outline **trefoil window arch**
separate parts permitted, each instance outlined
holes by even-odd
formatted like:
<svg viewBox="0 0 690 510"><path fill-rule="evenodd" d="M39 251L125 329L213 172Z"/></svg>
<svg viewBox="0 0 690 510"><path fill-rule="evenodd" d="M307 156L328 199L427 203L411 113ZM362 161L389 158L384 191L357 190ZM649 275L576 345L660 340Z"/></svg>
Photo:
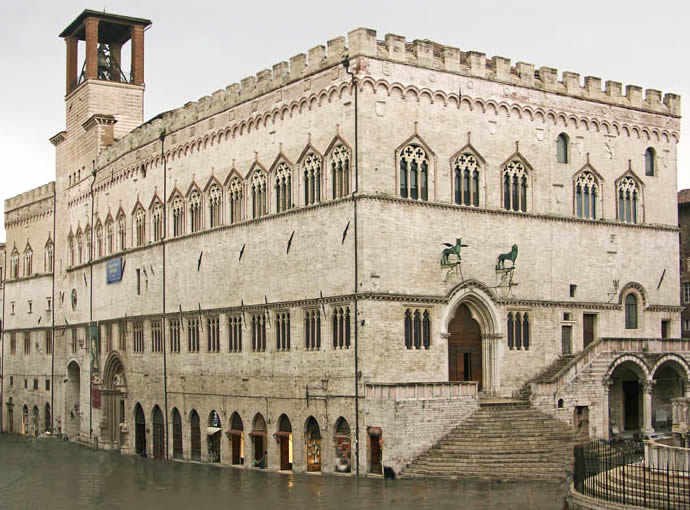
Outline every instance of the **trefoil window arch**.
<svg viewBox="0 0 690 510"><path fill-rule="evenodd" d="M23 260L23 272L25 277L32 276L33 272L33 252L29 244L24 251Z"/></svg>
<svg viewBox="0 0 690 510"><path fill-rule="evenodd" d="M229 191L230 220L231 224L241 221L242 215L242 205L243 195L242 182L239 177L233 177L230 182Z"/></svg>
<svg viewBox="0 0 690 510"><path fill-rule="evenodd" d="M638 223L639 214L638 212L640 204L640 193L638 185L635 179L630 176L626 176L618 181L617 188L617 202L618 220L622 222L634 224Z"/></svg>
<svg viewBox="0 0 690 510"><path fill-rule="evenodd" d="M193 233L201 231L201 194L198 189L194 189L189 195L189 203L190 225L190 232Z"/></svg>
<svg viewBox="0 0 690 510"><path fill-rule="evenodd" d="M424 148L418 144L409 144L402 149L399 154L398 159L400 190L400 194L403 198L420 199L424 201L428 201L429 163L429 158Z"/></svg>
<svg viewBox="0 0 690 510"><path fill-rule="evenodd" d="M104 241L103 236L103 226L99 220L97 224L95 229L96 241L96 251L98 258L103 257L104 253L103 248L104 248L103 241Z"/></svg>
<svg viewBox="0 0 690 510"><path fill-rule="evenodd" d="M185 230L185 221L184 219L185 205L183 197L179 193L174 196L172 202L172 206L171 208L173 220L173 237L177 237L183 235Z"/></svg>
<svg viewBox="0 0 690 510"><path fill-rule="evenodd" d="M83 263L84 252L83 239L83 235L80 229L78 229L77 232L76 236L77 250L77 261L78 265Z"/></svg>
<svg viewBox="0 0 690 510"><path fill-rule="evenodd" d="M599 197L599 183L597 177L590 171L587 170L580 173L575 180L575 213L578 218L593 219L597 219L598 215L597 204Z"/></svg>
<svg viewBox="0 0 690 510"><path fill-rule="evenodd" d="M289 210L292 206L292 198L291 200L292 191L291 170L289 165L285 161L281 161L278 165L275 172L274 185L276 201L276 212L283 212Z"/></svg>
<svg viewBox="0 0 690 510"><path fill-rule="evenodd" d="M222 225L222 188L217 183L213 183L209 189L208 194L209 222L209 227L212 228Z"/></svg>
<svg viewBox="0 0 690 510"><path fill-rule="evenodd" d="M54 271L54 245L51 239L49 238L45 246L44 270L49 273Z"/></svg>
<svg viewBox="0 0 690 510"><path fill-rule="evenodd" d="M454 202L459 205L474 206L479 206L480 172L480 167L477 159L471 152L464 152L453 160L452 166L453 170Z"/></svg>
<svg viewBox="0 0 690 510"><path fill-rule="evenodd" d="M112 254L115 250L114 235L114 223L111 216L106 221L105 227L106 229L106 238L107 250L108 254Z"/></svg>
<svg viewBox="0 0 690 510"><path fill-rule="evenodd" d="M321 198L321 158L313 152L309 152L304 159L303 168L304 205L311 205L320 202Z"/></svg>
<svg viewBox="0 0 690 510"><path fill-rule="evenodd" d="M118 245L119 251L124 251L126 248L126 220L125 215L122 211L118 216L117 221L117 227Z"/></svg>
<svg viewBox="0 0 690 510"><path fill-rule="evenodd" d="M341 143L338 143L333 149L330 156L332 189L332 198L335 199L347 196L350 192L350 167L351 155L349 149Z"/></svg>
<svg viewBox="0 0 690 510"><path fill-rule="evenodd" d="M250 184L252 197L252 206L253 218L257 218L263 216L267 213L267 201L266 178L265 174L262 171L258 170L252 175Z"/></svg>
<svg viewBox="0 0 690 510"><path fill-rule="evenodd" d="M134 214L135 230L135 236L136 246L140 246L144 245L145 241L145 235L146 213L142 207L138 207Z"/></svg>
<svg viewBox="0 0 690 510"><path fill-rule="evenodd" d="M503 170L503 203L504 209L509 210L523 212L527 212L527 205L528 171L525 165L518 159L511 159L505 166Z"/></svg>
<svg viewBox="0 0 690 510"><path fill-rule="evenodd" d="M151 226L153 241L156 242L161 241L163 234L163 213L164 215L163 207L160 201L156 200L151 208Z"/></svg>

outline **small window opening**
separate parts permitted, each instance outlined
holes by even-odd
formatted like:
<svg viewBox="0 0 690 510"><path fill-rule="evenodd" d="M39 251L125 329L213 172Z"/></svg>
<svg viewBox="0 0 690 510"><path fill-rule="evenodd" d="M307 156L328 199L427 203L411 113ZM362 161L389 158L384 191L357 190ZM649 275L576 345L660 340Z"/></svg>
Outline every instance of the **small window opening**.
<svg viewBox="0 0 690 510"><path fill-rule="evenodd" d="M560 409L564 408L564 401L563 399L559 399L557 403L557 407Z"/></svg>
<svg viewBox="0 0 690 510"><path fill-rule="evenodd" d="M577 288L577 285L575 284L570 284L569 289L569 293L570 297L575 297Z"/></svg>
<svg viewBox="0 0 690 510"><path fill-rule="evenodd" d="M140 295L141 293L141 278L140 269L137 268L136 270L137 286L137 295Z"/></svg>
<svg viewBox="0 0 690 510"><path fill-rule="evenodd" d="M570 321L572 320L572 316L571 312L564 312L563 315L563 320L566 321Z"/></svg>

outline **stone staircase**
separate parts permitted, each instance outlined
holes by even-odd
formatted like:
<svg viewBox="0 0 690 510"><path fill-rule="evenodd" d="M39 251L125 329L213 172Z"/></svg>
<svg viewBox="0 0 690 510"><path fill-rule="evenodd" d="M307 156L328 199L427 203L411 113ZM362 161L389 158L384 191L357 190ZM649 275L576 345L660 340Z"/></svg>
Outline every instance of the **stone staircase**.
<svg viewBox="0 0 690 510"><path fill-rule="evenodd" d="M540 480L560 481L572 474L573 456L573 446L584 437L577 437L567 425L529 406L528 402L512 400L502 401L482 401L479 409L455 429L401 471L400 477L405 478L417 478L430 477L455 479L464 478L509 481Z"/></svg>
<svg viewBox="0 0 690 510"><path fill-rule="evenodd" d="M520 389L513 393L513 398L523 400L529 400L531 392L531 382L548 382L553 380L555 376L561 372L575 357L574 353L567 355L561 355L549 365L546 367L534 377L521 386Z"/></svg>

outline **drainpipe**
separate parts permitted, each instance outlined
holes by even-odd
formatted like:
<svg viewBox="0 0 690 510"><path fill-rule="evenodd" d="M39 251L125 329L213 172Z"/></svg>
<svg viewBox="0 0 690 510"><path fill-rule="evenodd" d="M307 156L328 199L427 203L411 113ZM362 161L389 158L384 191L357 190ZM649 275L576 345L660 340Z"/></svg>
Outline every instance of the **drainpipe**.
<svg viewBox="0 0 690 510"><path fill-rule="evenodd" d="M90 185L91 205L90 230L90 239L86 239L89 246L89 263L90 279L89 288L90 292L89 309L88 349L90 355L89 372L89 437L91 440L93 435L92 412L93 408L92 404L93 388L93 366L95 358L99 353L92 352L91 334L91 329L93 325L93 250L94 224L93 220L94 216L94 186L96 177L95 160L92 160L92 180Z"/></svg>
<svg viewBox="0 0 690 510"><path fill-rule="evenodd" d="M57 178L54 185L53 198L53 252L51 272L52 278L51 287L52 285L51 294L51 427L54 432L55 426L54 420L55 418L54 394L55 380L55 308L56 304L55 299L55 268L56 250L57 246L55 233L56 231L56 198ZM3 308L4 306L4 298L3 300Z"/></svg>
<svg viewBox="0 0 690 510"><path fill-rule="evenodd" d="M343 62L346 72L351 76L351 83L354 88L354 148L355 178L353 194L352 193L353 203L354 241L354 364L355 386L355 451L356 475L359 476L360 469L359 412L359 374L358 351L358 328L359 324L358 311L358 225L357 204L358 180L358 83L354 73L350 71L350 61L347 55Z"/></svg>
<svg viewBox="0 0 690 510"><path fill-rule="evenodd" d="M161 327L163 358L164 392L165 422L165 439L164 443L165 447L164 454L167 460L169 456L168 434L169 430L168 403L167 380L166 314L166 248L165 244L167 237L167 161L165 157L164 146L166 131L164 127L160 132L161 150L161 156L163 160L163 222L161 239L162 249L162 308L163 314Z"/></svg>

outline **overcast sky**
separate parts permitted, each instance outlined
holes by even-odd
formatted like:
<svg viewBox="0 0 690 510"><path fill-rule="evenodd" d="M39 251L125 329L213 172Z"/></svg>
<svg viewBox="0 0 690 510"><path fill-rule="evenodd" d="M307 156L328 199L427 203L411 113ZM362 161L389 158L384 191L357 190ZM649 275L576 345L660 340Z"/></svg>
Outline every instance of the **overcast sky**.
<svg viewBox="0 0 690 510"><path fill-rule="evenodd" d="M294 55L361 26L375 29L380 40L387 32L405 36L407 40L428 39L465 50L474 50L534 64L590 75L690 97L690 27L690 1L537 0L367 1L282 1L162 0L158 1L100 0L101 4L71 1L0 0L0 78L0 213L5 199L54 179L54 149L48 139L64 128L65 44L57 35L85 8L150 19L154 23L146 33L146 72L145 119L216 91ZM688 122L684 120L678 153L679 189L690 187L690 144L687 137ZM4 225L0 225L0 241L5 239Z"/></svg>

